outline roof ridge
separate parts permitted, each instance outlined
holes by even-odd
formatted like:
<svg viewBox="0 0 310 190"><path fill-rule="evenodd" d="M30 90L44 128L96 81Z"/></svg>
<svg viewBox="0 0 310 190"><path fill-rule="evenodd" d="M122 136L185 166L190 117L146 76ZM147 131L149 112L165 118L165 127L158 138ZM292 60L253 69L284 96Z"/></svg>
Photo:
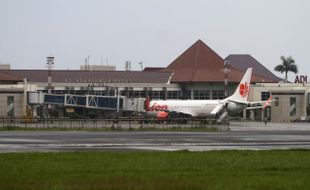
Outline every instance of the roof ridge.
<svg viewBox="0 0 310 190"><path fill-rule="evenodd" d="M213 72L216 70L222 70L224 63L223 58L217 54L217 53L201 40L199 39L187 49L171 63L167 66L166 70L173 71L175 74L172 79L172 81L190 81L195 82L203 80L219 80L220 77Z"/></svg>
<svg viewBox="0 0 310 190"><path fill-rule="evenodd" d="M257 63L265 69L268 71L266 72L268 72L274 76L277 77L273 74L275 73L273 73L267 68L262 64L255 58L253 56L249 55L250 57L254 59ZM267 78L268 78L268 77L267 76ZM269 77L269 79L270 79L270 78Z"/></svg>
<svg viewBox="0 0 310 190"><path fill-rule="evenodd" d="M203 43L200 39L197 41L197 45L194 59L194 72L192 72L191 81L193 81L194 77L195 76L197 71L198 59L200 51L200 49L199 45L202 43Z"/></svg>
<svg viewBox="0 0 310 190"><path fill-rule="evenodd" d="M224 59L226 60L230 60L231 62L231 66L236 69L240 70L244 70L248 67L253 67L253 70L256 76L259 76L268 80L269 80L277 82L282 79L278 77L265 66L250 54L230 54Z"/></svg>

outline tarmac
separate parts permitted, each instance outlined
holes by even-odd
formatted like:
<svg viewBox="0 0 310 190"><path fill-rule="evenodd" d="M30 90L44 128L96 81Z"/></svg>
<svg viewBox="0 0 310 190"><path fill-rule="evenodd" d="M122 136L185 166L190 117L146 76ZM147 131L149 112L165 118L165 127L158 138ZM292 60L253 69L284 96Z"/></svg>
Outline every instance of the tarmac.
<svg viewBox="0 0 310 190"><path fill-rule="evenodd" d="M229 150L261 150L284 149L310 149L310 123L267 123L267 125L260 123L236 122L230 124L229 131L215 132L199 132L137 131L116 131L99 132L77 131L4 131L0 132L0 152L4 153L13 152L61 152L84 151L177 151L183 150L192 151Z"/></svg>
<svg viewBox="0 0 310 190"><path fill-rule="evenodd" d="M269 123L265 124L264 122L231 122L230 126L230 130L233 131L289 131L310 131L310 123Z"/></svg>

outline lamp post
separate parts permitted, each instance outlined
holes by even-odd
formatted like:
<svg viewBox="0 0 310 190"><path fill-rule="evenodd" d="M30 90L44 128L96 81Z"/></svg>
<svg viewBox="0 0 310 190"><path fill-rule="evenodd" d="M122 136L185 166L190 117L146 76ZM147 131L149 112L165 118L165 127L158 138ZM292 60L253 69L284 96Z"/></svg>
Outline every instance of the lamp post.
<svg viewBox="0 0 310 190"><path fill-rule="evenodd" d="M230 62L229 60L225 60L224 63L224 90L225 98L229 96L228 91L228 74L230 71Z"/></svg>
<svg viewBox="0 0 310 190"><path fill-rule="evenodd" d="M47 58L48 75L48 94L52 94L52 88L53 90L52 83L52 68L54 65L54 57L50 56L48 57ZM48 109L52 109L52 105L48 104Z"/></svg>
<svg viewBox="0 0 310 190"><path fill-rule="evenodd" d="M143 61L139 62L139 64L142 72L143 70L143 62L141 62Z"/></svg>
<svg viewBox="0 0 310 190"><path fill-rule="evenodd" d="M48 75L48 94L52 94L52 68L54 65L54 57L50 56L48 57L47 58Z"/></svg>

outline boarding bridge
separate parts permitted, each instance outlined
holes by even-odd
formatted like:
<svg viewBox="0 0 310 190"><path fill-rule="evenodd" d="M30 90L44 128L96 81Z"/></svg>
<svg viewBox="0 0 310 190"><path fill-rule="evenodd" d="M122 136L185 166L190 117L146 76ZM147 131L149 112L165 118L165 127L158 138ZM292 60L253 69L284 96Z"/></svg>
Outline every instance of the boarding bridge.
<svg viewBox="0 0 310 190"><path fill-rule="evenodd" d="M45 104L50 105L55 105L67 107L82 107L92 109L117 110L142 112L144 112L144 98L127 98L123 96L109 96L87 95L63 94L50 94L39 92L30 92L28 95L28 104L33 105L41 105Z"/></svg>

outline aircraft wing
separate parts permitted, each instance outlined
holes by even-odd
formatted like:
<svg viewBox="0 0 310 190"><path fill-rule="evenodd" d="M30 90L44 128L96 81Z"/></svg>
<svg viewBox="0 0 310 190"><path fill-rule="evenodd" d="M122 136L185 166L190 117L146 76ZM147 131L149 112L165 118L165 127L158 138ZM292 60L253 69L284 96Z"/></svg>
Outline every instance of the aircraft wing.
<svg viewBox="0 0 310 190"><path fill-rule="evenodd" d="M194 117L197 116L190 111L185 111L185 110L181 112L177 112L177 113L186 115Z"/></svg>
<svg viewBox="0 0 310 190"><path fill-rule="evenodd" d="M211 112L211 115L216 115L218 113L224 108L225 104L219 104L214 108L213 109Z"/></svg>
<svg viewBox="0 0 310 190"><path fill-rule="evenodd" d="M195 117L198 115L194 115L196 114L189 110L176 111L172 110L163 110L161 111L154 112L157 113L164 112L170 115L170 116L172 115L176 115L176 114L180 116L181 115L185 116L183 115L185 115L193 117ZM166 116L168 116L167 114Z"/></svg>

